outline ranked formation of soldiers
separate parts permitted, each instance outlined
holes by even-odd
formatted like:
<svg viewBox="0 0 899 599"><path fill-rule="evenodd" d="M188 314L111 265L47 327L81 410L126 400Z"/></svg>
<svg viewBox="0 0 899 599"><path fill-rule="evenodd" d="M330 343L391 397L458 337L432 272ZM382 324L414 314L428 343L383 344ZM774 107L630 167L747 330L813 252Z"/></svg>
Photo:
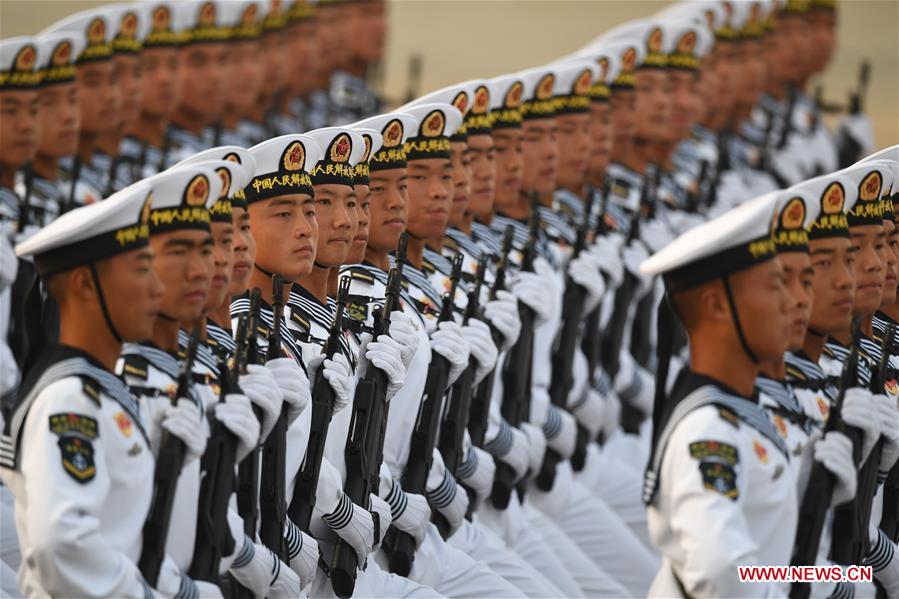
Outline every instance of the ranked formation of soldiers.
<svg viewBox="0 0 899 599"><path fill-rule="evenodd" d="M528 70L455 84L397 105L374 92L387 35L383 0L146 0L76 13L36 35L0 40L0 389L3 398L0 449L0 587L10 597L729 597L899 597L899 297L899 145L876 151L865 109L867 67L846 106L828 102L809 83L832 59L839 8L830 0L689 0L607 31L572 54ZM874 581L740 581L739 566L870 565Z"/></svg>

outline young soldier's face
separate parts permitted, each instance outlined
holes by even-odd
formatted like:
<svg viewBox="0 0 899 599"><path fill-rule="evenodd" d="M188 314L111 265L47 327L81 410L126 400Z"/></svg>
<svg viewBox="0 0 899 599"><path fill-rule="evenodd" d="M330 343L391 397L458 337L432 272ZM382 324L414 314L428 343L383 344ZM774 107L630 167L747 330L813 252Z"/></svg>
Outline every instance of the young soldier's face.
<svg viewBox="0 0 899 599"><path fill-rule="evenodd" d="M518 202L522 185L522 177L524 169L523 138L523 130L516 128L494 130L493 137L495 145L496 170L494 203L497 211L507 207L515 206Z"/></svg>
<svg viewBox="0 0 899 599"><path fill-rule="evenodd" d="M356 264L360 263L364 260L365 252L368 243L370 219L370 186L357 183L354 187L357 199L357 204L355 213L357 218L357 224L351 245L345 261L346 264Z"/></svg>
<svg viewBox="0 0 899 599"><path fill-rule="evenodd" d="M485 217L490 214L493 208L495 185L497 170L496 151L492 135L470 135L468 139L468 146L469 166L472 176L470 198L468 211L480 217Z"/></svg>
<svg viewBox="0 0 899 599"><path fill-rule="evenodd" d="M234 227L232 223L212 222L211 229L213 244L213 266L209 296L206 307L207 311L215 310L221 307L228 298L235 258L234 245Z"/></svg>
<svg viewBox="0 0 899 599"><path fill-rule="evenodd" d="M899 276L899 267L897 267L897 261L899 258L896 253L897 243L896 227L894 222L889 220L884 220L883 223L887 241L887 246L884 252L885 274L885 279L881 304L881 308L891 305L896 302L897 292L897 276Z"/></svg>
<svg viewBox="0 0 899 599"><path fill-rule="evenodd" d="M166 290L157 273L154 263L154 252L151 246L122 254L97 262L97 271L112 322L125 342L137 342L146 340L152 337L154 323L161 308L161 302Z"/></svg>
<svg viewBox="0 0 899 599"><path fill-rule="evenodd" d="M671 114L671 102L672 84L669 71L655 68L641 68L636 71L636 126L635 137L639 139L653 141L664 139Z"/></svg>
<svg viewBox="0 0 899 599"><path fill-rule="evenodd" d="M749 40L742 42L745 46L744 53L744 73L741 78L745 81L745 96L743 100L746 106L752 107L757 104L762 94L765 84L767 73L767 69L764 59L762 42L758 40Z"/></svg>
<svg viewBox="0 0 899 599"><path fill-rule="evenodd" d="M336 184L315 185L315 215L318 231L317 247L315 257L316 264L326 267L336 267L345 263L358 223L356 194L353 188L346 185Z"/></svg>
<svg viewBox="0 0 899 599"><path fill-rule="evenodd" d="M787 292L793 299L794 306L789 316L788 345L788 350L796 350L801 348L808 326L813 299L813 287L814 271L808 254L804 252L785 252L778 255L783 267L785 285Z"/></svg>
<svg viewBox="0 0 899 599"><path fill-rule="evenodd" d="M716 56L715 64L718 83L718 96L713 100L714 112L717 116L716 126L723 127L735 101L734 85L736 44L729 42L719 42L714 49Z"/></svg>
<svg viewBox="0 0 899 599"><path fill-rule="evenodd" d="M156 255L154 266L157 275L165 288L160 307L161 312L178 321L183 322L196 320L205 312L209 296L212 273L211 267L213 248L213 239L208 231L184 230L151 235L150 244Z"/></svg>
<svg viewBox="0 0 899 599"><path fill-rule="evenodd" d="M430 239L443 235L448 223L453 194L453 172L450 160L443 158L427 158L407 161L409 210L406 227L412 237L420 239Z"/></svg>
<svg viewBox="0 0 899 599"><path fill-rule="evenodd" d="M120 128L127 129L136 123L140 115L141 103L142 81L141 62L139 56L131 55L116 54L113 59L120 93L122 99L119 114Z"/></svg>
<svg viewBox="0 0 899 599"><path fill-rule="evenodd" d="M113 60L97 61L78 66L76 70L76 80L78 87L80 112L81 116L81 131L96 134L100 134L113 130L118 122L118 114L122 100L118 86L117 75Z"/></svg>
<svg viewBox="0 0 899 599"><path fill-rule="evenodd" d="M587 161L591 151L591 114L571 114L556 116L556 135L559 159L556 186L575 191L579 191L584 182L587 170Z"/></svg>
<svg viewBox="0 0 899 599"><path fill-rule="evenodd" d="M229 295L234 296L240 295L248 288L250 281L256 257L256 244L251 230L249 213L243 208L232 207L232 225L235 231L234 240L234 260L232 274L229 287Z"/></svg>
<svg viewBox="0 0 899 599"><path fill-rule="evenodd" d="M179 104L181 95L181 87L180 78L181 62L179 58L180 49L161 47L159 48L150 48L142 50L140 57L141 64L142 112L155 118L168 118Z"/></svg>
<svg viewBox="0 0 899 599"><path fill-rule="evenodd" d="M368 238L368 246L379 252L388 252L396 249L401 235L406 228L408 204L409 200L407 188L408 183L407 168L401 168L370 171L369 218L370 222Z"/></svg>
<svg viewBox="0 0 899 599"><path fill-rule="evenodd" d="M830 62L837 47L836 32L836 12L829 10L813 9L809 13L810 36L816 51L813 55L809 57L812 61L810 69L813 72L821 72Z"/></svg>
<svg viewBox="0 0 899 599"><path fill-rule="evenodd" d="M810 240L809 245L810 250L809 254L813 270L812 287L813 302L809 323L809 329L826 334L842 333L849 325L853 307L853 299L855 292L855 271L856 251L849 239L843 238Z"/></svg>
<svg viewBox="0 0 899 599"><path fill-rule="evenodd" d="M865 225L850 228L850 237L857 251L855 265L855 279L856 285L852 311L857 314L871 314L881 306L886 272L886 253L887 249L886 234L882 225Z"/></svg>
<svg viewBox="0 0 899 599"><path fill-rule="evenodd" d="M636 92L632 89L613 89L610 100L610 109L612 124L613 137L612 150L616 156L623 156L631 146L636 132Z"/></svg>
<svg viewBox="0 0 899 599"><path fill-rule="evenodd" d="M186 46L182 53L181 60L180 80L183 92L181 96L181 108L191 115L196 115L202 119L204 125L210 125L220 118L224 110L228 81L228 45L223 43L196 43Z"/></svg>
<svg viewBox="0 0 899 599"><path fill-rule="evenodd" d="M227 90L226 110L231 114L237 116L242 116L246 115L258 99L259 91L265 73L264 69L259 68L259 56L261 45L257 40L235 43L228 51L228 76L229 84Z"/></svg>
<svg viewBox="0 0 899 599"><path fill-rule="evenodd" d="M449 224L456 226L463 220L465 213L468 209L470 201L471 178L470 161L468 154L466 142L451 142L451 158L453 185L453 198L450 209Z"/></svg>
<svg viewBox="0 0 899 599"><path fill-rule="evenodd" d="M761 362L781 360L787 347L790 318L794 310L794 300L785 287L783 268L778 258L762 264L730 275L732 279L735 306L749 345Z"/></svg>
<svg viewBox="0 0 899 599"><path fill-rule="evenodd" d="M669 75L671 80L673 90L671 98L671 116L668 127L663 131L669 134L668 141L677 142L688 137L694 124L697 120L702 107L700 93L700 74L694 71L672 70Z"/></svg>
<svg viewBox="0 0 899 599"><path fill-rule="evenodd" d="M40 105L40 142L37 150L39 154L54 157L60 157L74 154L77 150L79 137L80 117L77 86L73 83L64 83L49 86L41 89L39 93Z"/></svg>
<svg viewBox="0 0 899 599"><path fill-rule="evenodd" d="M40 138L40 119L38 91L6 91L0 93L0 162L14 169L20 168L34 157Z"/></svg>
<svg viewBox="0 0 899 599"><path fill-rule="evenodd" d="M591 149L588 156L587 173L595 178L603 175L611 159L612 144L614 136L614 130L612 122L610 104L606 102L595 102L591 103Z"/></svg>
<svg viewBox="0 0 899 599"><path fill-rule="evenodd" d="M291 38L292 49L290 53L292 64L290 75L291 79L290 83L293 96L303 96L313 90L315 86L315 63L319 60L317 54L317 38L315 34L315 20L311 19L291 26L294 33Z"/></svg>
<svg viewBox="0 0 899 599"><path fill-rule="evenodd" d="M558 171L558 148L556 140L556 127L554 119L531 119L523 123L522 130L524 135L522 144L524 164L521 186L523 192L528 193L535 191L542 193L551 193L555 190Z"/></svg>
<svg viewBox="0 0 899 599"><path fill-rule="evenodd" d="M251 230L257 245L256 265L269 272L282 274L287 281L293 281L310 273L314 263L318 232L316 221L316 206L312 196L305 194L291 194L253 203L249 206Z"/></svg>

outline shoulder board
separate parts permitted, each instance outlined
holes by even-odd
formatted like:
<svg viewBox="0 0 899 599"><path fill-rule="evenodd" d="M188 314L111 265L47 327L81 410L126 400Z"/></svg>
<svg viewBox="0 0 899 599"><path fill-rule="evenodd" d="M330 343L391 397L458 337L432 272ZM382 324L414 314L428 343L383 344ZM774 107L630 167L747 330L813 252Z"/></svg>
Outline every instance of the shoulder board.
<svg viewBox="0 0 899 599"><path fill-rule="evenodd" d="M124 357L123 366L123 374L139 378L141 380L147 380L148 376L148 370L149 364L147 359L143 356L136 354L129 354Z"/></svg>
<svg viewBox="0 0 899 599"><path fill-rule="evenodd" d="M723 406L719 406L718 409L719 416L726 422L738 429L740 428L740 419L733 411L728 408Z"/></svg>
<svg viewBox="0 0 899 599"><path fill-rule="evenodd" d="M78 375L82 382L82 390L99 408L101 404L100 393L101 395L101 384L93 378L84 374Z"/></svg>
<svg viewBox="0 0 899 599"><path fill-rule="evenodd" d="M302 317L297 310L291 310L290 318L293 322L297 323L300 327L307 331L309 330L310 326L309 320Z"/></svg>
<svg viewBox="0 0 899 599"><path fill-rule="evenodd" d="M375 278L370 274L362 270L358 270L352 269L350 273L351 280L355 280L364 282L372 284L375 282Z"/></svg>
<svg viewBox="0 0 899 599"><path fill-rule="evenodd" d="M803 381L807 380L807 376L802 370L797 368L790 365L787 365L785 370L787 377L798 380Z"/></svg>

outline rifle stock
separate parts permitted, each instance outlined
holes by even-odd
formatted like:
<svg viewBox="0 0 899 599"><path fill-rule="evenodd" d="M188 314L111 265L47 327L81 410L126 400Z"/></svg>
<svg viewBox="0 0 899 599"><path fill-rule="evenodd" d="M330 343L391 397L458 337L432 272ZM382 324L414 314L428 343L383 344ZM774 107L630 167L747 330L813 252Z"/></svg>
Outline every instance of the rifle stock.
<svg viewBox="0 0 899 599"><path fill-rule="evenodd" d="M424 393L410 441L410 454L402 478L402 488L409 493L425 495L427 478L431 468L441 412L450 368L448 359L433 351L428 370ZM394 530L389 543L388 561L391 572L407 577L412 567L417 543L412 535L398 530ZM437 322L447 322L453 318L454 298L461 272L461 254L454 260L451 288L443 299L443 303ZM431 516L439 530L446 531L449 527L444 518L435 511Z"/></svg>
<svg viewBox="0 0 899 599"><path fill-rule="evenodd" d="M286 517L286 448L287 422L286 406L282 406L282 410L262 448L260 495L260 540L276 553L283 562L289 562L287 543L283 533ZM272 309L273 317L273 324L267 347L265 360L269 361L281 357L283 311L284 306L283 291L283 278L279 273L272 277L273 293Z"/></svg>
<svg viewBox="0 0 899 599"><path fill-rule="evenodd" d="M821 535L836 483L836 477L820 462L814 461L810 477L800 507L796 538L791 566L814 566L817 556ZM824 432L835 431L842 432L851 438L856 437L857 430L849 428L842 419L841 412L846 390L858 382L858 359L857 320L853 327L855 331L849 356L844 365L841 377L840 391L828 418ZM790 599L805 599L810 596L811 586L806 583L792 583L790 591Z"/></svg>
<svg viewBox="0 0 899 599"><path fill-rule="evenodd" d="M260 444L238 467L238 485L237 496L238 512L244 522L244 533L251 538L256 538L259 519L259 497L261 450ZM246 375L248 363L258 363L258 344L256 339L260 304L260 289L254 288L250 295L250 308L248 317L239 323L236 340L235 360L240 364L240 372ZM261 410L254 405L254 412L258 420L262 419Z"/></svg>
<svg viewBox="0 0 899 599"><path fill-rule="evenodd" d="M200 465L205 474L201 482L199 501L197 531L192 561L187 574L193 579L216 583L219 577L219 566L222 556L233 553L235 541L230 534L227 519L228 506L231 493L235 488L236 478L235 474L237 437L215 419L211 419L211 433ZM234 373L230 372L223 358L219 363L220 394L219 401L224 402L227 395L240 392L237 382L238 371L236 359ZM240 316L241 326L245 329L245 316Z"/></svg>
<svg viewBox="0 0 899 599"><path fill-rule="evenodd" d="M312 391L310 432L305 457L295 482L293 497L288 510L288 514L292 522L306 532L310 532L310 525L316 498L316 492L326 440L335 402L335 392L322 373L323 364L314 380ZM343 333L343 316L349 279L341 279L341 286L343 293L338 303L328 337L322 352L326 359L332 359L340 349L340 340Z"/></svg>
<svg viewBox="0 0 899 599"><path fill-rule="evenodd" d="M142 549L138 564L141 574L151 587L157 586L161 566L165 557L165 549L177 485L187 450L183 441L165 430L162 436L154 473L153 496L148 515L143 528ZM189 346L178 377L176 391L171 401L174 406L181 397L190 402L193 384L193 366L199 342L199 331L196 327L191 334Z"/></svg>

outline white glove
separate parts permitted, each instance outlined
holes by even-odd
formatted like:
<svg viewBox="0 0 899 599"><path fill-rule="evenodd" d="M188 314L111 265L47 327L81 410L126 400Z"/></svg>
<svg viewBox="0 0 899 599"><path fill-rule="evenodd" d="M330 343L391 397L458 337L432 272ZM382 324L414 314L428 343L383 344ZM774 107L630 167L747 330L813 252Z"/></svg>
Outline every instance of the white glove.
<svg viewBox="0 0 899 599"><path fill-rule="evenodd" d="M417 494L405 493L402 489L401 484L390 476L389 470L382 469L381 476L381 489L387 489L385 499L391 507L392 524L397 529L413 536L419 545L423 540L429 527L431 510L425 497Z"/></svg>
<svg viewBox="0 0 899 599"><path fill-rule="evenodd" d="M511 287L511 292L523 303L535 312L535 327L549 320L555 312L557 304L560 300L554 285L547 285L547 281L543 279L537 274L528 272L520 272Z"/></svg>
<svg viewBox="0 0 899 599"><path fill-rule="evenodd" d="M590 439L595 439L598 433L602 428L605 409L605 402L601 394L594 389L588 388L585 393L585 400L571 410L577 420L590 434Z"/></svg>
<svg viewBox="0 0 899 599"><path fill-rule="evenodd" d="M872 394L865 389L855 387L846 390L841 414L845 423L861 430L863 434L862 453L862 464L866 461L880 435L879 413L875 407L875 403Z"/></svg>
<svg viewBox="0 0 899 599"><path fill-rule="evenodd" d="M521 431L525 434L528 440L529 470L533 473L539 472L543 462L547 445L547 440L542 430L538 427L528 422L522 422L520 426Z"/></svg>
<svg viewBox="0 0 899 599"><path fill-rule="evenodd" d="M450 365L449 376L447 382L447 387L453 384L468 365L469 353L469 346L462 334L462 329L457 323L450 321L439 323L437 330L430 337L432 351L447 359Z"/></svg>
<svg viewBox="0 0 899 599"><path fill-rule="evenodd" d="M895 400L884 394L878 394L873 397L878 420L881 426L881 433L883 437L882 452L879 468L879 472L888 473L899 458L899 414Z"/></svg>
<svg viewBox="0 0 899 599"><path fill-rule="evenodd" d="M204 581L195 580L197 581L193 581L196 588L197 593L196 597L199 599L223 599L223 595L220 588L215 584Z"/></svg>
<svg viewBox="0 0 899 599"><path fill-rule="evenodd" d="M814 459L823 465L836 477L836 483L831 501L831 506L839 505L854 498L857 486L857 473L852 456L853 450L851 441L843 434L836 431L830 431L821 439L815 442L813 449Z"/></svg>
<svg viewBox="0 0 899 599"><path fill-rule="evenodd" d="M576 446L577 426L575 418L568 412L550 404L547 415L547 421L543 428L544 433L547 435L547 445L555 451L564 459L570 458L573 454Z"/></svg>
<svg viewBox="0 0 899 599"><path fill-rule="evenodd" d="M610 389L603 397L603 411L601 419L601 430L604 441L608 441L617 432L620 423L621 409L621 403L616 393Z"/></svg>
<svg viewBox="0 0 899 599"><path fill-rule="evenodd" d="M388 384L386 397L388 401L401 389L406 379L406 369L402 356L402 348L399 343L388 335L380 335L377 341L372 341L369 332L362 335L362 342L360 354L364 355L368 362L363 362L357 374L360 378L365 375L369 362L376 368L384 372L387 377Z"/></svg>
<svg viewBox="0 0 899 599"><path fill-rule="evenodd" d="M426 487L426 496L430 505L446 518L450 527L450 536L461 526L466 514L469 502L468 495L456 482L451 473L447 470L439 452L435 451L431 469L428 476Z"/></svg>
<svg viewBox="0 0 899 599"><path fill-rule="evenodd" d="M333 359L325 359L324 354L320 354L309 361L309 369L317 375L321 367L321 374L327 380L335 394L335 402L333 414L340 412L349 403L349 396L353 383L353 376L347 360L341 353L335 353Z"/></svg>
<svg viewBox="0 0 899 599"><path fill-rule="evenodd" d="M390 315L390 327L388 333L391 338L397 342L401 350L403 364L407 369L418 347L420 338L415 329L410 318L403 311L393 311Z"/></svg>
<svg viewBox="0 0 899 599"><path fill-rule="evenodd" d="M636 277L641 280L647 277L640 272L639 267L642 262L646 260L649 256L645 245L638 240L634 240L626 247L622 250L622 259L625 269Z"/></svg>
<svg viewBox="0 0 899 599"><path fill-rule="evenodd" d="M492 489L496 467L491 455L485 451L472 445L469 450L465 460L460 466L457 473L458 479L475 492L478 506L490 495Z"/></svg>
<svg viewBox="0 0 899 599"><path fill-rule="evenodd" d="M225 401L215 404L214 409L215 418L221 422L225 427L235 435L238 441L236 452L236 462L241 462L259 444L260 425L252 410L250 400L246 395L238 394L229 394L225 396Z"/></svg>
<svg viewBox="0 0 899 599"><path fill-rule="evenodd" d="M669 228L662 222L658 219L654 219L641 224L641 233L640 237L652 252L658 252L669 243L673 240L673 236Z"/></svg>
<svg viewBox="0 0 899 599"><path fill-rule="evenodd" d="M358 564L362 565L366 563L367 555L372 551L374 543L374 521L371 513L365 509L355 504L343 493L335 510L323 516L322 519L330 528L356 551Z"/></svg>
<svg viewBox="0 0 899 599"><path fill-rule="evenodd" d="M586 295L582 309L582 316L591 312L599 305L605 291L605 283L595 260L586 255L582 256L580 255L569 262L568 274L573 282L579 285L586 291Z"/></svg>
<svg viewBox="0 0 899 599"><path fill-rule="evenodd" d="M543 282L544 288L550 284L559 296L564 289L564 280L559 274L558 269L554 267L542 256L538 256L534 262L534 272Z"/></svg>
<svg viewBox="0 0 899 599"><path fill-rule="evenodd" d="M871 122L867 115L863 114L857 115L848 115L843 118L838 125L837 142L837 146L843 146L846 142L846 138L853 140L860 147L859 158L871 154L875 148L873 127Z"/></svg>
<svg viewBox="0 0 899 599"><path fill-rule="evenodd" d="M256 364L251 364L247 367L248 373L240 377L239 384L240 389L262 413L262 418L260 436L260 442L264 442L267 438L280 414L284 397L271 370L264 366ZM284 360L290 359L280 358Z"/></svg>
<svg viewBox="0 0 899 599"><path fill-rule="evenodd" d="M287 542L289 563L291 569L299 578L299 589L306 588L313 580L316 574L319 555L317 541L311 536L303 532L292 521L286 519L284 535Z"/></svg>
<svg viewBox="0 0 899 599"><path fill-rule="evenodd" d="M500 289L496 294L496 299L487 302L484 308L484 316L497 330L503 337L501 351L508 351L517 342L521 328L521 323L518 312L518 300L512 293Z"/></svg>
<svg viewBox="0 0 899 599"><path fill-rule="evenodd" d="M376 515L378 519L377 531L378 535L375 539L374 549L375 549L381 544L388 529L392 523L392 511L390 505L373 492L370 496L370 505L369 512L374 516Z"/></svg>
<svg viewBox="0 0 899 599"><path fill-rule="evenodd" d="M475 358L477 365L474 375L473 385L478 385L488 373L493 372L498 356L498 350L492 339L489 327L479 319L471 319L466 326L462 327L462 333L470 348L471 355Z"/></svg>
<svg viewBox="0 0 899 599"><path fill-rule="evenodd" d="M306 372L297 362L290 358L278 358L267 362L265 367L272 372L278 387L282 391L283 400L287 407L287 422L289 427L309 404L311 400L311 387Z"/></svg>
<svg viewBox="0 0 899 599"><path fill-rule="evenodd" d="M303 587L300 576L292 570L292 568L282 562L277 561L277 571L271 582L270 589L268 595L268 599L292 599L300 596Z"/></svg>
<svg viewBox="0 0 899 599"><path fill-rule="evenodd" d="M20 379L20 373L14 356L5 339L0 339L0 394L4 394L14 389L19 385Z"/></svg>
<svg viewBox="0 0 899 599"><path fill-rule="evenodd" d="M262 545L254 543L249 537L245 536L243 542L243 546L238 552L229 569L229 573L233 576L235 580L248 589L257 597L265 597L270 590L272 576L277 558L272 551Z"/></svg>
<svg viewBox="0 0 899 599"><path fill-rule="evenodd" d="M207 439L206 429L202 426L202 418L199 408L191 399L179 399L176 406L169 405L153 414L157 425L152 428L151 445L155 455L158 455L162 437L162 428L184 442L187 449L184 461L184 466L201 457L205 450Z"/></svg>
<svg viewBox="0 0 899 599"><path fill-rule="evenodd" d="M620 252L620 247L616 241L608 236L603 236L598 238L594 244L588 249L587 253L596 259L601 270L607 275L610 288L617 288L621 283L623 279L623 264Z"/></svg>
<svg viewBox="0 0 899 599"><path fill-rule="evenodd" d="M0 232L0 293L12 284L17 277L18 261L15 252L6 235Z"/></svg>

